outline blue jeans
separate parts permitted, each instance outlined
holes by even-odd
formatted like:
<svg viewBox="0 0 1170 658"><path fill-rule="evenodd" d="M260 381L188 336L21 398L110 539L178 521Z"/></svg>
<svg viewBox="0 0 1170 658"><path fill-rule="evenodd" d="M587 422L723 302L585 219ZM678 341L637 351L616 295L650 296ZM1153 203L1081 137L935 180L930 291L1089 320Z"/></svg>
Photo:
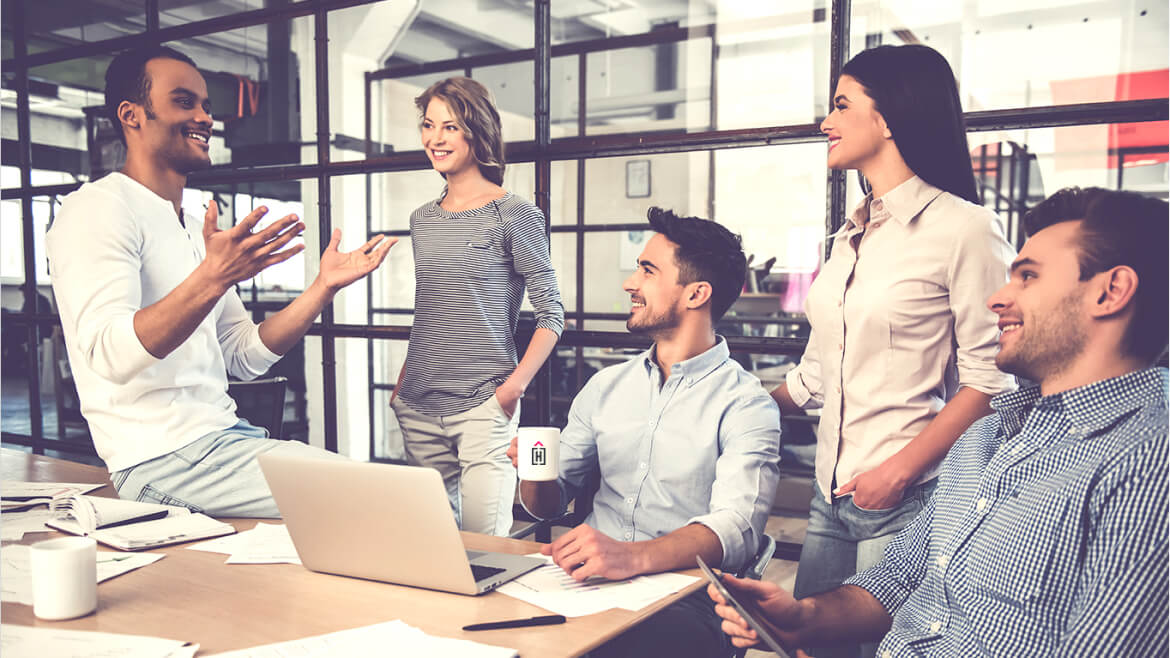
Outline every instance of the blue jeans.
<svg viewBox="0 0 1170 658"><path fill-rule="evenodd" d="M176 451L111 474L111 479L121 498L184 507L214 516L229 517L279 518L280 514L256 460L257 455L271 451L307 457L346 459L340 455L298 442L267 438L267 432L241 420L236 426L210 433Z"/></svg>
<svg viewBox="0 0 1170 658"><path fill-rule="evenodd" d="M833 499L832 503L826 502L819 488L815 484L806 538L803 545L794 588L794 596L799 599L833 589L851 576L873 566L882 559L886 547L896 534L912 521L924 507L935 487L935 479L905 489L902 503L886 510L869 510L858 507L851 496ZM828 648L809 647L804 650L816 657L853 658L859 655L869 658L875 654L877 644L851 645Z"/></svg>

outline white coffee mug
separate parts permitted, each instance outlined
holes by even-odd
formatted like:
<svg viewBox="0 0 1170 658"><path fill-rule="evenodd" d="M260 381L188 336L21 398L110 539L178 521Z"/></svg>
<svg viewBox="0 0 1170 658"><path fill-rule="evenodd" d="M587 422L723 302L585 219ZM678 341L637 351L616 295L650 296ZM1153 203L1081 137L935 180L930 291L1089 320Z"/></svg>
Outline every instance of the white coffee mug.
<svg viewBox="0 0 1170 658"><path fill-rule="evenodd" d="M68 537L39 542L30 546L30 561L32 584L33 611L36 617L47 620L63 620L82 616L94 611L97 605L96 542L89 537Z"/></svg>
<svg viewBox="0 0 1170 658"><path fill-rule="evenodd" d="M518 474L519 480L534 481L549 481L556 480L559 474L559 440L560 430L554 427L519 427L518 431L517 454Z"/></svg>

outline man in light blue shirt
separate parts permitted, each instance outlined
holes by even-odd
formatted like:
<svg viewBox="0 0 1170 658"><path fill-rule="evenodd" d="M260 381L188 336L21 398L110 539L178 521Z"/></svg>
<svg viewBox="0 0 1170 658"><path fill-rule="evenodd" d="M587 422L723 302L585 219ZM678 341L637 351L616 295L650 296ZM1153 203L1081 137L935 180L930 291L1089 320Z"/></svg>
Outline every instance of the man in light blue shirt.
<svg viewBox="0 0 1170 658"><path fill-rule="evenodd" d="M634 273L623 284L633 304L626 328L654 339L653 347L629 362L604 369L592 378L574 400L560 443L560 478L549 482L521 481L521 502L538 519L559 516L592 472L600 472L600 484L588 519L542 550L578 581L594 576L613 580L695 566L697 554L707 562L734 571L752 559L760 544L778 478L779 409L758 380L730 358L726 341L713 328L741 292L747 267L739 238L717 223L652 208L648 215L655 234L640 255ZM595 655L614 656L636 655L711 656L730 648L709 603L701 592L668 608L600 649ZM509 453L515 459L515 441Z"/></svg>

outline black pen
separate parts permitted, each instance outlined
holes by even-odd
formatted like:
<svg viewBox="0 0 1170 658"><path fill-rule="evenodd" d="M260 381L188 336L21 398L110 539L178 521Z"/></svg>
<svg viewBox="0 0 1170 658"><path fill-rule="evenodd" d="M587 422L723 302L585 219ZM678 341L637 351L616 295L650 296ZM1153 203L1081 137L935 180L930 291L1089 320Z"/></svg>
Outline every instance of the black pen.
<svg viewBox="0 0 1170 658"><path fill-rule="evenodd" d="M563 615L548 615L544 616L539 616L523 619L507 620L503 621L474 624L463 626L462 630L467 631L475 631L524 627L565 623L566 619Z"/></svg>

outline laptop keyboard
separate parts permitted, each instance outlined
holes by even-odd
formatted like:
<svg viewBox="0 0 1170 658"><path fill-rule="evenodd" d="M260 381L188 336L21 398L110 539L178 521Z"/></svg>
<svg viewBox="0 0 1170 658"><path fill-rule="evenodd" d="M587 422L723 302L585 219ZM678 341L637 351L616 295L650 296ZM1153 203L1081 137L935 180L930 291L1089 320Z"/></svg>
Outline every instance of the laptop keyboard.
<svg viewBox="0 0 1170 658"><path fill-rule="evenodd" d="M476 582L479 582L494 575L505 571L505 569L479 565L470 564L473 576Z"/></svg>

